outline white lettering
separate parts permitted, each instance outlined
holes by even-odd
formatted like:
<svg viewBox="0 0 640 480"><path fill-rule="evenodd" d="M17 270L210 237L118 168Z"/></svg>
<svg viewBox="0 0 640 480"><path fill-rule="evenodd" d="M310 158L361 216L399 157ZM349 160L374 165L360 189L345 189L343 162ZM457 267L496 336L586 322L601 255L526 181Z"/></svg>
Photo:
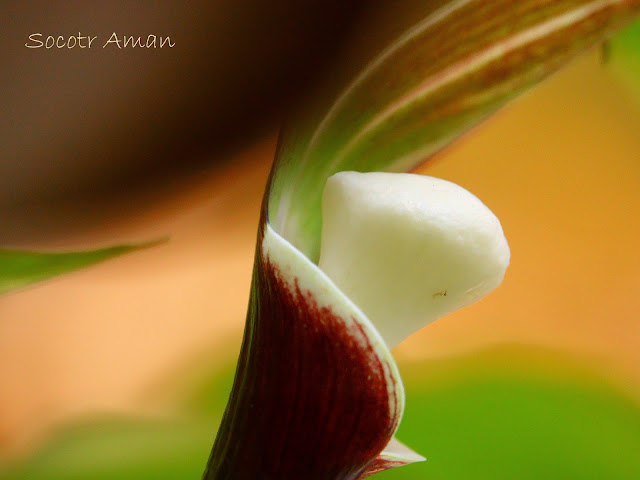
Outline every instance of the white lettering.
<svg viewBox="0 0 640 480"><path fill-rule="evenodd" d="M167 38L160 37L160 48L163 48L166 42L168 42L170 48L173 48L175 45L175 41L173 44L171 41L170 37L165 37Z"/></svg>
<svg viewBox="0 0 640 480"><path fill-rule="evenodd" d="M141 37L138 37L135 41L133 36L125 37L127 36L123 37L124 41L124 48L126 48L130 42L133 49L137 46L143 48L144 48L144 46L141 40Z"/></svg>
<svg viewBox="0 0 640 480"><path fill-rule="evenodd" d="M33 37L42 37L42 33L34 33L29 35L29 40L33 42L39 44L37 45L29 45L28 43L24 43L27 48L40 48L43 46L43 42L41 40L37 40L37 39Z"/></svg>
<svg viewBox="0 0 640 480"><path fill-rule="evenodd" d="M120 45L120 41L117 36L115 32L113 32L109 39L107 41L103 46L102 48L104 48L111 43L113 43L117 44L118 48L120 49L123 47Z"/></svg>

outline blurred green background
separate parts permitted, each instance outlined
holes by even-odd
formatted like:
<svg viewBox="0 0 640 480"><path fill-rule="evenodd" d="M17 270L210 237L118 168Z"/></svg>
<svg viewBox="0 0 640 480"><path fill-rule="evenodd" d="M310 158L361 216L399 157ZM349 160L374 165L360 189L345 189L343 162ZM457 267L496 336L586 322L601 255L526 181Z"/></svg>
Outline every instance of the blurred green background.
<svg viewBox="0 0 640 480"><path fill-rule="evenodd" d="M513 478L528 479L640 479L640 406L606 379L596 375L574 358L555 352L523 346L513 346L490 349L449 359L405 365L403 370L409 404L398 436L409 445L428 456L427 462L381 473L378 478L416 479L429 478L441 480ZM20 466L3 471L2 479L172 479L199 478L217 425L223 411L234 370L228 365L189 394L179 419L155 421L113 417L78 423L59 430L39 451Z"/></svg>

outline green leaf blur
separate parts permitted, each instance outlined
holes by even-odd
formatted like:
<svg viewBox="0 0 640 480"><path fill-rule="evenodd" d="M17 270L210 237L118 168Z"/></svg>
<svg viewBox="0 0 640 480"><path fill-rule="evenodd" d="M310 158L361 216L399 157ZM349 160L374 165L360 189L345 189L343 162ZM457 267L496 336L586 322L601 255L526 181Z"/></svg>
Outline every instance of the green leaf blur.
<svg viewBox="0 0 640 480"><path fill-rule="evenodd" d="M637 480L640 476L640 406L619 388L607 382L577 359L559 353L522 347L504 347L447 360L422 362L402 367L409 402L399 434L407 445L425 454L428 462L380 473L380 479L482 480L499 478L581 480L605 478L609 480ZM221 399L228 390L233 376L231 367L213 375L194 390L184 406L186 418L169 421L104 420L68 428L54 436L49 443L21 465L9 470L0 468L2 480L63 480L150 479L183 480L200 478L224 404Z"/></svg>
<svg viewBox="0 0 640 480"><path fill-rule="evenodd" d="M158 244L155 242L138 246L130 245L111 247L89 251L75 252L40 252L0 249L0 295L5 294L10 291L28 286L34 283L77 270L120 255Z"/></svg>
<svg viewBox="0 0 640 480"><path fill-rule="evenodd" d="M610 40L608 44L608 55L610 59L611 68L616 76L620 79L621 83L628 89L636 100L640 103L640 21L636 21L623 30Z"/></svg>
<svg viewBox="0 0 640 480"><path fill-rule="evenodd" d="M381 473L379 479L483 480L510 479L586 480L591 479L628 480L640 478L640 405L587 370L583 370L569 357L535 351L523 364L519 351L494 351L447 362L449 366L441 365L436 374L439 379L430 384L420 381L417 368L405 376L408 404L398 435L408 445L426 455L427 462ZM546 373L537 367L541 362L548 366Z"/></svg>
<svg viewBox="0 0 640 480"><path fill-rule="evenodd" d="M166 479L195 479L199 478L213 438L212 433L216 428L214 422L191 419L187 421L155 422L120 419L105 420L77 425L60 432L43 448L27 461L17 467L0 468L0 477L4 480L100 480L127 479L148 480L161 478Z"/></svg>

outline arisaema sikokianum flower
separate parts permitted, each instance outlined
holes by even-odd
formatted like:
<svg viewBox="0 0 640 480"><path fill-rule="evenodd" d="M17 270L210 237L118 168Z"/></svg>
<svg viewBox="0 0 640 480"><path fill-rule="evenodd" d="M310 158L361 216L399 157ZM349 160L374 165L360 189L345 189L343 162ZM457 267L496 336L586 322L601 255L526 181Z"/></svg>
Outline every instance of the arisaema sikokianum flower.
<svg viewBox="0 0 640 480"><path fill-rule="evenodd" d="M473 302L500 284L509 261L509 250L498 220L476 197L461 188L442 180L400 173L410 171L528 87L542 79L578 53L606 37L640 9L640 0L492 1L454 0L416 3L390 21L389 37L381 52L367 58L346 81L336 80L322 92L317 92L284 129L263 202L247 321L233 389L203 478L207 479L354 479L423 459L394 438L405 403L400 375L389 350L416 329L453 310ZM377 38L365 29L353 36L361 41L353 50L361 54L364 41Z"/></svg>
<svg viewBox="0 0 640 480"><path fill-rule="evenodd" d="M423 459L394 438L405 402L401 379L389 350L413 331L456 308L472 303L500 283L510 256L499 222L475 196L445 181L402 174L420 164L531 85L546 77L582 50L606 38L640 10L640 0L491 0L412 0L363 22L343 60L345 76L328 79L325 90L309 93L310 101L285 127L264 199L247 323L233 390L203 478L208 479L354 479ZM0 251L0 293L130 250L126 247L81 254Z"/></svg>

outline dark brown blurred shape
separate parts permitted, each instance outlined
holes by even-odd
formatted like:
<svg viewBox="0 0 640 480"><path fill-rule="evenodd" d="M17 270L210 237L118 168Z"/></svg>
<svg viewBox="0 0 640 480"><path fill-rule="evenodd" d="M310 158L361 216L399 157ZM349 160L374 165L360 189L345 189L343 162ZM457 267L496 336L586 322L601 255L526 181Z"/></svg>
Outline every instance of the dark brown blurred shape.
<svg viewBox="0 0 640 480"><path fill-rule="evenodd" d="M120 204L138 202L141 191L162 189L177 179L192 176L275 127L280 114L311 87L311 83L322 79L354 21L371 2L362 0L290 1L255 0L104 2L54 2L30 0L0 2L0 212L0 243L28 241L37 236L37 228L30 227L48 217L52 205L67 203L69 216L77 213L79 201L96 221L106 217ZM98 37L90 49L30 49L25 46L31 33L41 33L43 42L47 36L93 35ZM101 47L114 31L119 36L169 36L176 47L159 49Z"/></svg>

